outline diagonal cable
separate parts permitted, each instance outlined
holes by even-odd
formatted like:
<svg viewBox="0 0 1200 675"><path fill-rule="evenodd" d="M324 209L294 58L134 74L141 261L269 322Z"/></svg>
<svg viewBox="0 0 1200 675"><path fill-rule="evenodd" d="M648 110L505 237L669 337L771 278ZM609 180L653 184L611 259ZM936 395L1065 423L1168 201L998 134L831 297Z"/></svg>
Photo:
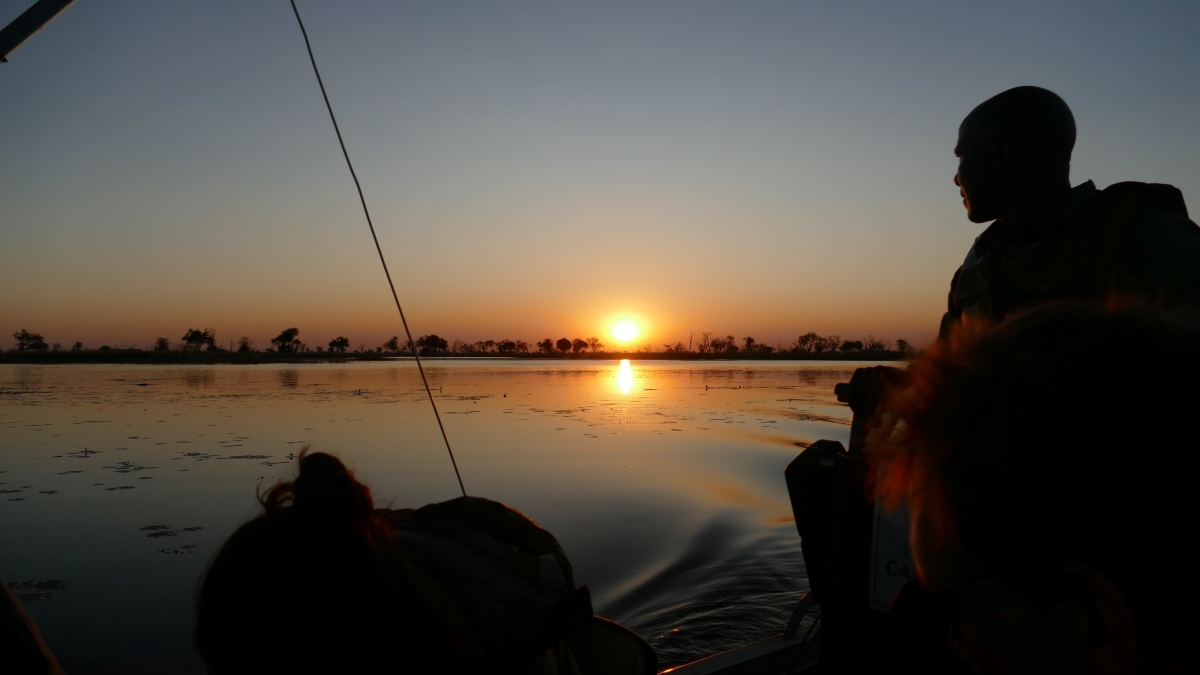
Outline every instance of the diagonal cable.
<svg viewBox="0 0 1200 675"><path fill-rule="evenodd" d="M316 63L308 36L294 0L290 1L303 36L313 69L349 170L354 181L366 220L393 297L408 339L409 348L412 352L441 433L463 495L467 495L452 449L419 357L417 349L403 311L373 224L361 186L354 169Z"/></svg>

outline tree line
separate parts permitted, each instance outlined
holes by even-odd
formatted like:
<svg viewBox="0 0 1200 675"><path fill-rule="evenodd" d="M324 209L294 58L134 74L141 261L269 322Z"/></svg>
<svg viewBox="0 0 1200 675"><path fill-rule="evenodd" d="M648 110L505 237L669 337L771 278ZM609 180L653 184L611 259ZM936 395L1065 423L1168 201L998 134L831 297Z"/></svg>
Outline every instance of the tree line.
<svg viewBox="0 0 1200 675"><path fill-rule="evenodd" d="M712 332L690 333L687 345L680 341L659 345L643 344L635 349L639 353L752 354L786 353L843 354L859 352L882 353L910 353L914 347L904 339L890 341L876 338L870 334L856 341L836 334L822 336L812 332L803 334L787 345L780 343L773 346L759 342L749 335L739 340L732 335L720 336ZM597 338L545 338L531 345L523 340L483 340L469 343L461 340L449 341L435 334L428 334L414 340L417 354L485 355L489 354L508 355L530 354L535 346L538 353L552 355L600 353L605 345ZM167 337L159 337L154 341L153 351L200 351L256 353L254 340L244 336L230 342L227 350L217 342L217 331L213 328L189 328L174 346ZM352 344L346 336L337 336L324 345L312 347L300 339L300 329L291 326L272 339L264 352L291 354L314 353L345 354ZM62 351L61 343L47 344L41 334L22 329L13 333L15 352ZM373 348L361 342L353 352L398 355L411 355L415 349L397 335ZM84 351L83 343L76 341L70 351ZM104 344L99 351L112 349Z"/></svg>

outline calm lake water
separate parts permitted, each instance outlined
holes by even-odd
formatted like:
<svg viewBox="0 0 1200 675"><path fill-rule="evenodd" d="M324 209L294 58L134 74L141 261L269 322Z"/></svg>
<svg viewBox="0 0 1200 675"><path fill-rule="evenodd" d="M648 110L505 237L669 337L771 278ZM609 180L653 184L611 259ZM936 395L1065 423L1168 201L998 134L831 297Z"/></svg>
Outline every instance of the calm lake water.
<svg viewBox="0 0 1200 675"><path fill-rule="evenodd" d="M204 672L191 646L192 601L201 572L224 538L258 511L254 490L292 472L294 454L304 444L340 455L372 488L379 505L417 506L458 496L457 484L413 363L385 363L180 367L136 366L0 366L0 577L14 587L68 673ZM782 471L805 443L821 438L848 440L849 410L833 398L833 384L847 380L858 363L782 362L554 362L510 360L446 360L426 365L468 492L511 504L556 534L574 564L577 582L591 587L596 612L624 623L647 638L660 654L660 667L671 666L778 633L807 583Z"/></svg>

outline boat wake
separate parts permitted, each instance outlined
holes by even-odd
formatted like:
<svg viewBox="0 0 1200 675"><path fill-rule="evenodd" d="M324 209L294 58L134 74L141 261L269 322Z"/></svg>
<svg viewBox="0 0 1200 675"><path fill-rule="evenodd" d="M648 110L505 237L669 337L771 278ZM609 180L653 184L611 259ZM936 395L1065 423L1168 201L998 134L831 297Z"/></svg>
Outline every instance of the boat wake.
<svg viewBox="0 0 1200 675"><path fill-rule="evenodd" d="M791 611L802 594L809 589L798 537L791 522L765 529L745 522L754 512L740 509L721 512L706 522L679 552L598 600L597 610L644 636L656 648L660 668L672 667L765 638L783 631Z"/></svg>

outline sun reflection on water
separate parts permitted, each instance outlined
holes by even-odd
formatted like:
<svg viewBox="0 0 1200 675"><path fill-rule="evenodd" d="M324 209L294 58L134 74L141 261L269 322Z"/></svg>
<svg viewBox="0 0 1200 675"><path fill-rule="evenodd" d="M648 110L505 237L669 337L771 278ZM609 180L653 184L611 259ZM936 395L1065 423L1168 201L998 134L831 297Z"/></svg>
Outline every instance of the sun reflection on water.
<svg viewBox="0 0 1200 675"><path fill-rule="evenodd" d="M633 373L629 359L622 359L620 363L617 375L617 384L622 394L629 394L633 385Z"/></svg>

